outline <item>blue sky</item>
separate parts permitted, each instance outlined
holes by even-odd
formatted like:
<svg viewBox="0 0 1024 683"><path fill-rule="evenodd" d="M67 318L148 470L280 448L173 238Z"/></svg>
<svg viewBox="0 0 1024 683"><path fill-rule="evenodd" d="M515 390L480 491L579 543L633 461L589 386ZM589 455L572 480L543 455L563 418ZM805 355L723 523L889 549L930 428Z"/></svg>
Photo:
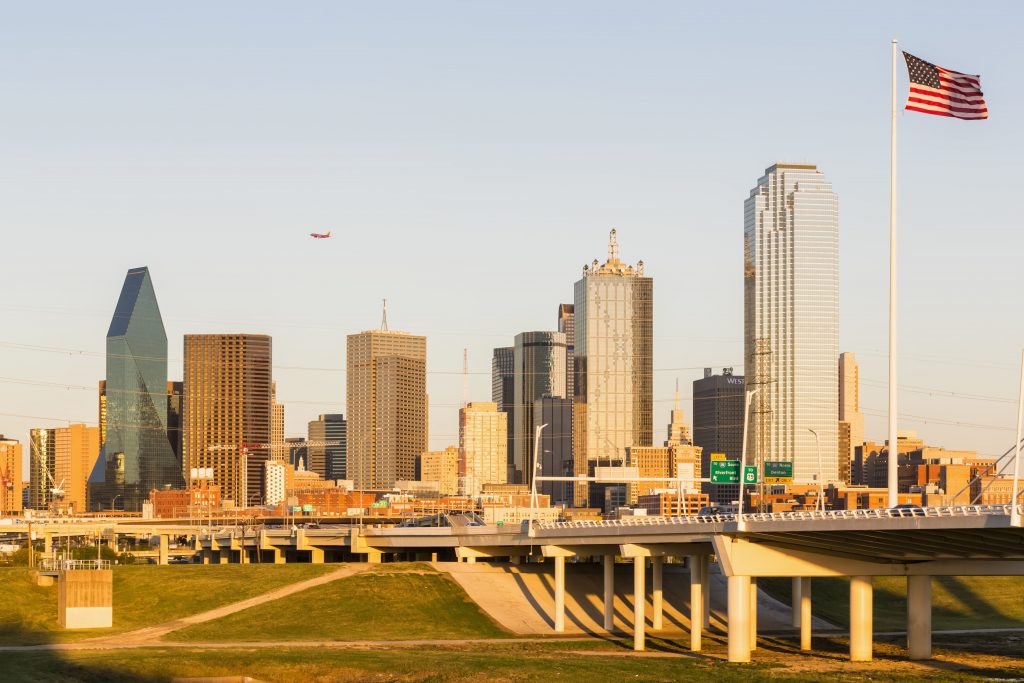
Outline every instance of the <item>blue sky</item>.
<svg viewBox="0 0 1024 683"><path fill-rule="evenodd" d="M96 418L93 384L103 376L103 339L126 269L148 264L168 329L172 377L180 377L181 337L186 332L248 331L273 334L275 373L290 435L301 434L311 416L344 409L344 335L379 325L381 298L388 297L391 327L428 335L432 446L456 442L463 348L469 348L470 400L489 399L490 352L520 331L554 328L558 303L570 301L583 264L604 256L608 228L618 227L624 260L644 260L655 281L655 424L660 436L678 377L686 400L702 366L742 365L741 202L766 167L778 160L817 162L840 196L842 348L860 356L868 437L884 439L888 210L889 41L948 68L980 74L992 117L981 124L913 114L900 115L900 191L903 425L939 445L1000 453L1012 443L1021 345L1021 213L1018 199L1024 132L1020 3L729 3L720 7L653 2L107 3L4 3L0 8L0 230L4 260L0 300L0 377L35 381L30 385L0 381L0 432L24 440L30 427ZM331 229L335 238L313 241L307 233ZM11 345L73 349L65 354Z"/></svg>

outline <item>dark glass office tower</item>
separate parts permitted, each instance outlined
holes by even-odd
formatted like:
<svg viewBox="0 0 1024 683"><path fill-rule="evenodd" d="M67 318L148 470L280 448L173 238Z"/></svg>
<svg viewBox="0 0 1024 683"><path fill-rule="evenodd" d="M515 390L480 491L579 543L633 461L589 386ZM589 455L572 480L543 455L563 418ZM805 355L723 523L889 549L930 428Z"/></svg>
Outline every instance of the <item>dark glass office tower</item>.
<svg viewBox="0 0 1024 683"><path fill-rule="evenodd" d="M745 393L745 381L743 376L733 375L733 368L724 368L721 375L714 375L711 368L705 368L704 378L693 381L693 444L702 447L701 462L701 471L705 477L709 476L712 454L723 454L728 460L741 460L742 449ZM713 484L705 482L702 487L713 502L729 504L739 499L739 484Z"/></svg>
<svg viewBox="0 0 1024 683"><path fill-rule="evenodd" d="M106 338L106 431L104 444L89 482L90 510L112 509L139 511L152 489L178 488L183 485L181 466L174 453L168 435L167 339L148 269L144 267L128 270Z"/></svg>

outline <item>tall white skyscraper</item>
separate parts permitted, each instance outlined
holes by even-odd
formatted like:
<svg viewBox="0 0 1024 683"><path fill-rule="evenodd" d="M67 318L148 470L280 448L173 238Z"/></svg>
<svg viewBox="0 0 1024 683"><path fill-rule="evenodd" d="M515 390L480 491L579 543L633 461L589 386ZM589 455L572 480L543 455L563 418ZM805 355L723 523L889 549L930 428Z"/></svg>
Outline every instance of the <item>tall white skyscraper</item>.
<svg viewBox="0 0 1024 683"><path fill-rule="evenodd" d="M796 480L812 480L818 473L818 445L811 430L818 434L824 479L833 481L838 475L838 378L836 370L838 351L838 201L830 183L814 164L777 163L766 170L744 203L744 292L745 372L747 389L758 389L752 408L748 458L793 461Z"/></svg>

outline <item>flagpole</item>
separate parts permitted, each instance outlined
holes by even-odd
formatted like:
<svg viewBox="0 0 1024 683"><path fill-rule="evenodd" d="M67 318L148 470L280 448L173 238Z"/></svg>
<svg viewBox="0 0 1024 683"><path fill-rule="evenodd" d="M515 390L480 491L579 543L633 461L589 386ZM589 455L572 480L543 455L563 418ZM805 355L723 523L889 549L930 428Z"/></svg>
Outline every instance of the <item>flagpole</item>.
<svg viewBox="0 0 1024 683"><path fill-rule="evenodd" d="M896 321L897 299L897 245L896 196L897 102L897 39L892 39L891 105L890 191L890 246L889 255L890 265L889 313L889 379L888 432L889 436L887 466L888 484L888 505L891 509L898 504L898 458L897 393L898 374L897 369L897 338Z"/></svg>

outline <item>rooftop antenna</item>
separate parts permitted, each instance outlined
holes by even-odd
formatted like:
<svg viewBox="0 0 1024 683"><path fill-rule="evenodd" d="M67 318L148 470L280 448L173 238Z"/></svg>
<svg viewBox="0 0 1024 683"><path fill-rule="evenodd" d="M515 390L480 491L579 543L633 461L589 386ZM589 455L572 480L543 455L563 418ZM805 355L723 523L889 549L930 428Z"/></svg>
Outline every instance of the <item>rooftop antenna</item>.
<svg viewBox="0 0 1024 683"><path fill-rule="evenodd" d="M616 230L612 228L609 234L608 253L610 262L614 262L619 260L619 247Z"/></svg>
<svg viewBox="0 0 1024 683"><path fill-rule="evenodd" d="M674 409L677 413L680 409L679 394L679 380L677 376L675 383L675 394Z"/></svg>
<svg viewBox="0 0 1024 683"><path fill-rule="evenodd" d="M381 326L381 331L388 331L387 312L387 302L386 298L382 300L383 302L383 310Z"/></svg>

